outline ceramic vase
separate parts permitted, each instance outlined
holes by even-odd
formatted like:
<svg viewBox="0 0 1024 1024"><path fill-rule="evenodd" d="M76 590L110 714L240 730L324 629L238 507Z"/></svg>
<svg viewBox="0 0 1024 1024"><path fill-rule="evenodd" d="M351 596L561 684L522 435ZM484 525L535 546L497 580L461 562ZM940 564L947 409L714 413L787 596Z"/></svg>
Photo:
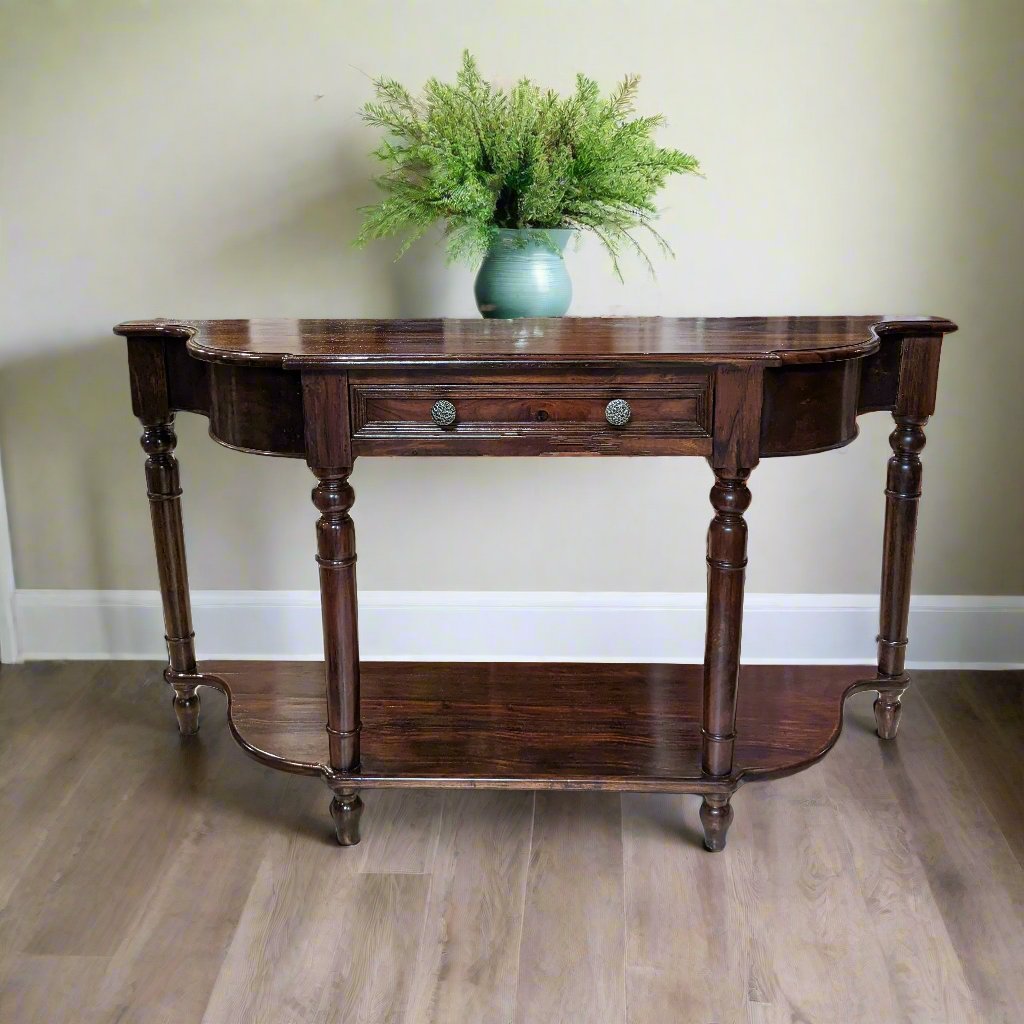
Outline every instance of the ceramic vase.
<svg viewBox="0 0 1024 1024"><path fill-rule="evenodd" d="M564 261L564 250L573 232L569 229L499 229L499 233L483 261L475 280L474 291L478 310L486 318L561 317L568 311L572 296L572 285Z"/></svg>

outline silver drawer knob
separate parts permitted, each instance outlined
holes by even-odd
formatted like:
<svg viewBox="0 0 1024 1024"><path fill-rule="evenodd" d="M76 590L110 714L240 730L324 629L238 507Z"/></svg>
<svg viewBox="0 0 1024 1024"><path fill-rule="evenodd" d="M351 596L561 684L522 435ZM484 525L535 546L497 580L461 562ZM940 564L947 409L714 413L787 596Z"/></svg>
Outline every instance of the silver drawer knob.
<svg viewBox="0 0 1024 1024"><path fill-rule="evenodd" d="M608 403L605 409L605 417L608 423L615 427L621 427L626 425L629 421L631 417L631 410L628 402L622 399L614 399Z"/></svg>
<svg viewBox="0 0 1024 1024"><path fill-rule="evenodd" d="M456 417L456 410L454 404L447 400L439 400L432 405L431 413L431 417L435 424L442 428L446 428L450 427L455 423Z"/></svg>

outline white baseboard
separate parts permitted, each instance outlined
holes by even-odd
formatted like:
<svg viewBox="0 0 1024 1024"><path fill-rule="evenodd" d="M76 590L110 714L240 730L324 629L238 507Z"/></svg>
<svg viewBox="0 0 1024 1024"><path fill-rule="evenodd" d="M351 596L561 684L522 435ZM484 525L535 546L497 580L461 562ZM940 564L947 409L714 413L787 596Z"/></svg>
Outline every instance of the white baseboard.
<svg viewBox="0 0 1024 1024"><path fill-rule="evenodd" d="M360 653L364 660L634 661L699 662L703 659L704 594L640 593L401 592L369 591L360 594ZM23 659L143 659L164 657L159 594L154 591L17 590L14 602L18 651ZM744 621L743 660L752 663L873 663L878 599L870 595L748 594ZM309 591L197 591L192 596L198 655L202 658L318 659L322 656L319 596ZM1024 597L923 596L912 602L909 664L913 667L1024 668Z"/></svg>

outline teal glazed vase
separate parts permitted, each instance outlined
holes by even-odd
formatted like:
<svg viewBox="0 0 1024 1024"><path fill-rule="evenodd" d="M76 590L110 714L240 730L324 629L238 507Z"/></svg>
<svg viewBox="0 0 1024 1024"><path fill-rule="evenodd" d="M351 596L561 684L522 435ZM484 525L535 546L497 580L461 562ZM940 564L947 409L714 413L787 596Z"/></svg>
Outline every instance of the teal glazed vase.
<svg viewBox="0 0 1024 1024"><path fill-rule="evenodd" d="M572 297L572 284L564 262L563 254L573 229L501 229L481 265L474 283L475 304L484 318L561 317L568 311Z"/></svg>

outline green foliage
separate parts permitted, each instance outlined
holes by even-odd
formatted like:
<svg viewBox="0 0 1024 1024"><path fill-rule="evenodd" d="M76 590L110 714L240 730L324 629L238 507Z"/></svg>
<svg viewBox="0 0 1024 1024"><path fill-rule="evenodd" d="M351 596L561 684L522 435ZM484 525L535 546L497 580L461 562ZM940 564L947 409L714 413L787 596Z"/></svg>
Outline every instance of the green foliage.
<svg viewBox="0 0 1024 1024"><path fill-rule="evenodd" d="M595 81L577 74L575 91L566 99L523 78L509 91L487 84L467 50L454 85L431 79L417 98L396 81L385 77L374 81L377 98L361 111L364 121L388 134L373 154L388 168L376 180L386 196L368 209L357 244L394 234L404 235L399 257L438 220L444 221L449 258L473 263L482 258L500 228L570 228L593 231L608 251L620 280L619 257L626 248L636 250L650 267L650 262L631 232L639 227L650 232L665 252L671 251L651 223L657 213L653 199L671 173L700 173L697 159L680 151L657 146L651 136L663 117L633 117L639 78L630 75L605 99Z"/></svg>

